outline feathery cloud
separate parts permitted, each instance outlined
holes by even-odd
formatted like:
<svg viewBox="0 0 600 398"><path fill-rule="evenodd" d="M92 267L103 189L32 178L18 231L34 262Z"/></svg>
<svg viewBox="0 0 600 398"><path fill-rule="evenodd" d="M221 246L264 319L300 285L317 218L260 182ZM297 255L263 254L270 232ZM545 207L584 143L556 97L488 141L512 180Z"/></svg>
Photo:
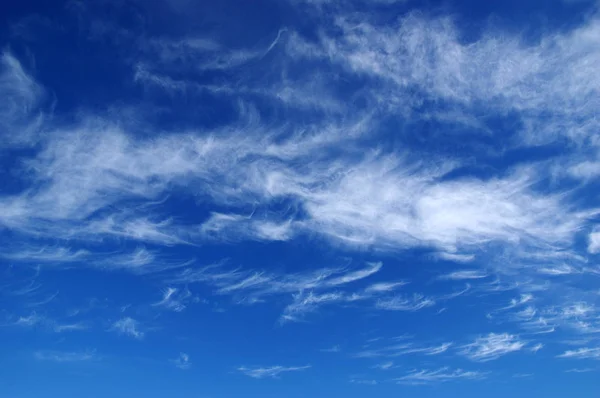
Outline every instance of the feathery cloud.
<svg viewBox="0 0 600 398"><path fill-rule="evenodd" d="M499 334L491 333L486 336L476 338L474 342L463 346L461 350L461 354L474 361L485 362L497 359L502 356L510 353L520 351L527 343L520 340L517 336L506 333Z"/></svg>
<svg viewBox="0 0 600 398"><path fill-rule="evenodd" d="M144 332L139 330L139 322L136 320L129 317L125 317L120 319L113 324L111 328L112 331L132 337L139 340L144 337Z"/></svg>
<svg viewBox="0 0 600 398"><path fill-rule="evenodd" d="M311 367L310 365L305 365L307 366L293 367L276 366L268 367L258 367L250 368L242 366L237 369L240 372L250 377L258 379L267 378L277 378L281 373L292 372L300 371L305 370Z"/></svg>
<svg viewBox="0 0 600 398"><path fill-rule="evenodd" d="M467 371L460 369L451 370L449 367L444 367L436 370L415 370L399 378L395 379L397 383L404 384L420 385L424 384L446 382L457 380L476 380L485 378L486 374L478 371Z"/></svg>
<svg viewBox="0 0 600 398"><path fill-rule="evenodd" d="M177 312L183 311L186 307L185 303L191 299L191 292L187 288L182 291L180 289L171 287L167 287L163 294L163 298L159 302L152 304L153 306L160 307Z"/></svg>
<svg viewBox="0 0 600 398"><path fill-rule="evenodd" d="M587 359L600 359L600 347L593 347L595 348L585 347L587 348L582 348L574 350L567 350L562 354L557 357L561 358Z"/></svg>
<svg viewBox="0 0 600 398"><path fill-rule="evenodd" d="M475 270L458 270L447 274L439 276L438 278L444 280L463 280L480 279L485 278L489 275L481 271Z"/></svg>
<svg viewBox="0 0 600 398"><path fill-rule="evenodd" d="M416 294L411 297L406 297L396 296L389 299L381 299L376 302L376 307L380 309L392 311L416 311L425 308L430 307L435 305L435 301L433 299L425 297L418 294Z"/></svg>

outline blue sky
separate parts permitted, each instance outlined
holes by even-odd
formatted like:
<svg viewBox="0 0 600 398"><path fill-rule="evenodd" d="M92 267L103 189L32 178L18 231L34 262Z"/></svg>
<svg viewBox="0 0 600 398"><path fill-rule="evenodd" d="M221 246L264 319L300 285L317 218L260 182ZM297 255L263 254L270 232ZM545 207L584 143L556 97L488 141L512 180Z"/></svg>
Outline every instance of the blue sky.
<svg viewBox="0 0 600 398"><path fill-rule="evenodd" d="M483 1L306 0L195 2L189 0L4 2L0 6L0 340L0 396L5 397L410 397L597 397L600 392L600 134L600 15L595 1Z"/></svg>

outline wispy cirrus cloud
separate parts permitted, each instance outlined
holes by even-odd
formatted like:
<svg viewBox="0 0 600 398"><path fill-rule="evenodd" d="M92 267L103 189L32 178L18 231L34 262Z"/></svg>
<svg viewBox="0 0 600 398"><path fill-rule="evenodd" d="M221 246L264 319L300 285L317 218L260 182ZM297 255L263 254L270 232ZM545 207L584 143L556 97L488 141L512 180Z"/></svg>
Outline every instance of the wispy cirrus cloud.
<svg viewBox="0 0 600 398"><path fill-rule="evenodd" d="M369 286L364 290L367 292L390 292L408 284L410 282L402 281L399 281L395 282L386 282L376 283Z"/></svg>
<svg viewBox="0 0 600 398"><path fill-rule="evenodd" d="M396 98L395 106L402 104L411 107L410 98L400 98L402 94L416 85L426 97L466 104L482 103L486 107L501 110L517 109L524 121L523 141L546 140L558 134L581 138L590 134L593 123L589 125L591 107L585 103L588 99L596 102L597 78L583 75L591 62L599 57L598 51L590 50L598 40L596 33L599 19L593 17L577 29L550 35L542 42L533 43L490 27L473 43L463 43L460 39L461 30L454 19L446 16L434 17L416 12L382 26L363 19L360 23L355 15L342 15L334 26L344 32L343 39L337 40L329 36L322 37L320 45L304 42L297 36L293 49L300 56L330 56L350 71L376 77L394 85L395 90L387 92L387 97ZM540 115L547 110L557 110L552 118L543 120ZM522 66L518 71L510 66L517 64Z"/></svg>
<svg viewBox="0 0 600 398"><path fill-rule="evenodd" d="M58 320L36 312L33 312L29 315L23 315L14 320L10 325L23 328L37 328L41 330L57 333L73 332L86 330L90 328L89 324L83 321L74 322L70 322L67 320Z"/></svg>
<svg viewBox="0 0 600 398"><path fill-rule="evenodd" d="M485 278L489 275L484 272L479 270L458 270L450 273L439 276L438 279L445 280L462 280L481 279Z"/></svg>
<svg viewBox="0 0 600 398"><path fill-rule="evenodd" d="M186 308L186 304L191 298L191 292L187 288L183 290L176 288L168 287L164 290L162 299L158 302L152 304L153 306L160 307L177 312L181 312Z"/></svg>
<svg viewBox="0 0 600 398"><path fill-rule="evenodd" d="M216 294L231 296L236 301L248 304L261 302L270 297L284 295L291 298L291 302L284 308L279 322L292 322L302 320L306 314L316 311L325 305L346 305L363 303L381 309L391 309L392 305L399 311L401 303L407 311L415 311L433 305L433 301L416 295L411 299L405 299L402 304L399 297L388 296L408 282L401 281L373 283L364 287L360 286L367 279L378 273L384 267L382 263L368 263L362 268L346 267L324 268L298 273L291 273L280 275L263 271L245 271L241 269L227 270L221 263L197 269L187 268L178 273L170 282L176 284L204 283L215 288Z"/></svg>
<svg viewBox="0 0 600 398"><path fill-rule="evenodd" d="M128 317L124 317L114 322L110 329L110 330L139 340L143 338L145 333L140 330L140 323L136 320L132 318Z"/></svg>
<svg viewBox="0 0 600 398"><path fill-rule="evenodd" d="M316 294L310 292L307 294L299 293L293 296L293 302L286 307L281 317L281 322L297 321L302 319L303 315L314 311L321 306L327 304L346 301L347 297L341 293L330 293Z"/></svg>
<svg viewBox="0 0 600 398"><path fill-rule="evenodd" d="M567 373L586 373L596 371L599 369L589 368L573 368L565 371Z"/></svg>
<svg viewBox="0 0 600 398"><path fill-rule="evenodd" d="M416 294L411 297L396 296L388 299L381 299L376 302L376 307L380 309L392 311L415 311L429 307L435 306L435 302L432 298L428 298L420 294Z"/></svg>
<svg viewBox="0 0 600 398"><path fill-rule="evenodd" d="M448 351L449 348L453 346L453 343L444 343L434 346L424 346L410 342L405 342L407 343L394 344L381 347L372 347L358 353L354 356L359 358L380 357L396 357L414 354L430 356L438 355ZM389 365L391 362L387 362Z"/></svg>
<svg viewBox="0 0 600 398"><path fill-rule="evenodd" d="M5 99L0 115L0 125L2 129L2 142L1 147L22 146L27 146L37 141L35 136L43 121L43 116L38 107L43 99L45 93L43 88L25 69L16 57L8 51L3 51L0 55L0 91Z"/></svg>
<svg viewBox="0 0 600 398"><path fill-rule="evenodd" d="M585 347L587 348L582 348L574 350L568 350L558 356L560 358L586 359L596 359L600 360L600 347Z"/></svg>
<svg viewBox="0 0 600 398"><path fill-rule="evenodd" d="M436 278L452 282L468 280L476 291L489 295L512 289L520 297L492 313L494 320L515 322L521 329L513 333L551 333L557 328L591 337L600 330L598 313L588 288L574 278L592 270L585 262L598 251L593 205L578 198L595 177L598 94L600 83L593 67L600 59L597 16L591 15L575 28L545 34L539 42L489 26L467 43L456 19L412 12L383 22L359 11L335 7L318 18L323 24L314 36L283 29L260 45L232 47L198 34L167 38L146 33L135 42L135 59L127 59L134 82L148 90L148 97L130 109L131 115L82 109L79 118L67 124L62 117L42 118L44 89L11 52L1 58L0 93L9 105L0 111L0 124L8 133L1 146L12 150L28 146L10 172L18 183L0 195L0 227L27 244L1 255L17 263L66 264L109 270L125 270L137 276L159 273L167 286L153 307L182 312L191 296L181 285L203 283L210 287L213 296L247 304L271 300L281 306L280 321L297 321L330 305L366 307L386 311L419 311L462 294L472 287L447 295L399 291L409 282L385 279L381 262L368 262L362 267L341 266L284 273L262 268L201 267L192 261L169 259L173 246L224 245L243 241L284 243L309 237L347 252L373 248L375 254L426 248L438 259L471 264L470 269L449 269ZM176 107L165 110L178 126L159 127L144 121L161 89L174 100L185 95L193 103L198 93L232 108L230 119L205 126ZM490 334L458 348L462 356L482 362L527 349L538 350L515 334ZM415 383L477 378L480 373L446 369L413 371L398 381ZM538 144L554 143L559 137L571 144L559 157L542 155L543 161L514 160L510 150L534 151ZM18 318L14 324L25 327L43 326L56 332L82 329L89 324L75 321L59 324L35 313ZM451 351L451 343L437 345L399 344L393 349L374 349L380 355L437 354ZM138 321L127 317L117 320L109 329L139 340L145 335ZM240 372L259 379L306 368L239 368ZM593 347L566 351L565 357L587 357L594 354ZM173 197L191 199L193 211L168 202ZM386 146L391 119L399 145ZM432 123L431 138L421 133L421 122ZM562 295L567 285L556 279L565 279L578 287ZM586 249L577 244L585 234L589 241ZM557 305L552 295L560 295L565 301ZM34 285L22 287L28 293L38 288ZM555 162L568 165L556 171ZM41 125L44 136L34 136ZM497 127L510 120L510 128ZM185 366L188 356L177 358Z"/></svg>
<svg viewBox="0 0 600 398"><path fill-rule="evenodd" d="M34 312L27 316L20 316L13 324L17 326L30 327L37 325L43 322L44 321L44 317L37 314L37 313Z"/></svg>
<svg viewBox="0 0 600 398"><path fill-rule="evenodd" d="M247 376L257 379L268 378L278 378L279 375L283 373L302 371L311 368L310 364L305 366L293 367L278 366L266 367L256 367L250 368L242 366L236 369Z"/></svg>
<svg viewBox="0 0 600 398"><path fill-rule="evenodd" d="M486 377L486 373L477 371L467 371L460 369L453 370L447 367L445 367L435 370L415 370L394 380L398 383L403 384L420 385L433 383L448 382L458 380L478 380Z"/></svg>
<svg viewBox="0 0 600 398"><path fill-rule="evenodd" d="M53 325L53 330L58 333L66 332L71 331L81 331L89 329L90 327L87 323L83 322L78 322L74 323L70 323L60 324L57 323Z"/></svg>
<svg viewBox="0 0 600 398"><path fill-rule="evenodd" d="M466 345L461 348L461 354L474 361L481 362L485 362L497 359L507 354L520 351L522 349L527 345L527 342L520 340L517 336L506 333L499 334L491 333L490 334L476 338L474 342Z"/></svg>
<svg viewBox="0 0 600 398"><path fill-rule="evenodd" d="M6 259L32 263L65 263L79 261L89 256L89 252L85 250L75 250L65 247L43 246L35 249L31 248L10 248L5 252L0 254L0 256L5 257Z"/></svg>
<svg viewBox="0 0 600 398"><path fill-rule="evenodd" d="M536 166L516 167L491 178L442 178L465 163L460 159L439 159L433 168L403 153L375 150L357 157L358 139L378 130L364 109L349 109L360 117L327 123L317 118L308 126L265 129L257 105L244 105L239 119L224 127L206 131L175 132L150 140L139 138L117 123L91 116L76 127L51 126L54 133L28 161L35 182L44 187L2 199L3 223L13 230L86 240L106 236L170 245L198 242L209 237L219 239L290 240L300 235L318 233L322 237L353 247L411 248L426 245L439 249L448 258L471 260L475 254L460 255L484 242L542 242L550 244L567 244L586 219L576 215L564 195L543 193L535 188L541 172ZM308 41L294 31L280 31L265 47L229 49L204 36L145 38L142 48L144 72L154 68L165 74L182 71L173 68L234 71L251 59L257 62L242 79L244 84L266 87L284 97L286 84L291 90L300 88L301 74L293 80L263 82L255 70L266 53L274 57L268 61L278 66L315 62L315 69L324 58L350 81L362 78L391 82L393 89L381 89L381 83L355 93L369 103L388 103L407 119L428 117L443 119L442 115L421 115L410 98L438 98L449 103L450 112L459 105L477 114L487 108L519 114L527 131L551 138L565 130L570 138L586 136L594 125L592 100L599 83L585 71L598 54L593 49L596 18L589 18L581 28L557 34L538 44L529 43L517 35L497 31L490 26L471 46L461 42L459 26L452 18L410 13L389 23L377 25L367 17L358 22L340 9L316 41ZM217 212L197 225L182 225L173 218L114 212L112 205L130 200L147 203L177 187L186 190L193 186L215 206L230 205L230 213ZM283 198L291 198L303 212L282 217L266 212L266 217L249 216L241 210L251 202L266 208ZM333 158L328 150L343 141L350 145ZM294 97L286 104L296 110L301 102ZM555 116L534 118L549 111ZM382 114L396 114L390 109L381 109ZM517 72L511 65L527 65ZM33 81L29 75L17 81ZM234 87L230 97L238 97ZM85 218L102 213L102 217Z"/></svg>
<svg viewBox="0 0 600 398"><path fill-rule="evenodd" d="M475 255L471 254L451 253L446 252L442 252L437 254L437 257L444 260L456 262L461 263L467 263L472 261L475 259Z"/></svg>
<svg viewBox="0 0 600 398"><path fill-rule="evenodd" d="M544 348L544 344L540 343L537 344L529 348L530 351L534 353L536 353L542 349Z"/></svg>
<svg viewBox="0 0 600 398"><path fill-rule="evenodd" d="M389 245L414 246L426 242L446 248L492 240L514 240L518 231L552 242L565 239L577 227L551 209L561 207L560 198L541 197L529 191L530 177L526 171L518 171L511 177L494 181L436 181L454 166L450 164L430 169L401 156L375 157L376 153L360 159L317 160L308 164L306 170L295 170L286 162L309 156L301 148L313 146L311 137L293 136L282 144L268 143L277 136L266 135L262 143L253 143L229 131L226 135L182 134L139 143L117 127L101 124L88 126L82 131L66 132L64 140L52 141L29 163L34 170L49 170L37 177L45 188L27 195L4 198L2 222L9 227L29 233L42 233L81 238L105 235L168 245L179 244L201 239L206 230L215 236L245 231L260 240L287 239L297 233L320 231L324 236L351 245ZM267 204L276 199L291 195L302 203L308 217L304 220L259 220L234 214L213 216L195 230L175 224L169 219L152 219L129 212L110 215L90 221L83 228L76 222L123 199L149 200L155 198L173 184L195 180L211 182L209 191L203 192L217 202L234 204L255 197ZM242 181L246 181L241 197L232 202L229 194ZM449 207L470 216L448 218L444 209ZM393 200L373 201L366 198L393 198ZM82 139L85 129L94 137ZM286 151L285 146L296 147L296 153ZM364 188L359 192L350 188L359 185ZM178 150L182 145L190 149L184 152Z"/></svg>
<svg viewBox="0 0 600 398"><path fill-rule="evenodd" d="M394 367L394 362L390 361L386 361L388 362L384 362L374 365L373 368L383 370L388 370Z"/></svg>
<svg viewBox="0 0 600 398"><path fill-rule="evenodd" d="M61 363L80 362L88 361L97 360L98 358L95 351L73 352L53 351L37 351L34 356L37 360L44 361L49 361Z"/></svg>

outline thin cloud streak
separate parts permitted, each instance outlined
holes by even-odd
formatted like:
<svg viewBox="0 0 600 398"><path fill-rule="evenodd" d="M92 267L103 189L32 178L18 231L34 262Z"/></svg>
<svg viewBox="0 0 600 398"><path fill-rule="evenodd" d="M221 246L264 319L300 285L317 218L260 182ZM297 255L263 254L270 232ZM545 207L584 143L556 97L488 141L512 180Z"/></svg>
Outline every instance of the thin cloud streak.
<svg viewBox="0 0 600 398"><path fill-rule="evenodd" d="M267 378L278 378L280 374L284 373L301 371L311 368L310 364L305 366L295 367L276 366L268 367L260 367L250 368L242 366L237 369L240 372L252 378L258 379Z"/></svg>
<svg viewBox="0 0 600 398"><path fill-rule="evenodd" d="M588 348L587 346L586 348L582 348L574 350L569 350L558 356L560 358L586 359L595 359L600 360L600 347Z"/></svg>
<svg viewBox="0 0 600 398"><path fill-rule="evenodd" d="M486 373L475 371L467 371L460 369L451 370L449 367L444 367L436 370L415 370L399 378L395 379L397 383L402 384L419 385L435 383L448 382L458 380L477 380L485 378Z"/></svg>
<svg viewBox="0 0 600 398"><path fill-rule="evenodd" d="M50 361L60 363L82 362L96 360L98 359L94 351L86 352L73 352L51 351L39 351L35 352L35 359L42 361Z"/></svg>

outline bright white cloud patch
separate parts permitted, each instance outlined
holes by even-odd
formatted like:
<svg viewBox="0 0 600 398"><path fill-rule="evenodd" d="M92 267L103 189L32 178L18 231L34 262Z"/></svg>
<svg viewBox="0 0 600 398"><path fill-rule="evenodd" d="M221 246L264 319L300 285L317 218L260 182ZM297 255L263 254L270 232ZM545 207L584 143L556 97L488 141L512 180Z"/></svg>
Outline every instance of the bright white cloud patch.
<svg viewBox="0 0 600 398"><path fill-rule="evenodd" d="M594 233L590 233L589 238L588 251L591 253L596 253L600 252L600 232L592 232Z"/></svg>

